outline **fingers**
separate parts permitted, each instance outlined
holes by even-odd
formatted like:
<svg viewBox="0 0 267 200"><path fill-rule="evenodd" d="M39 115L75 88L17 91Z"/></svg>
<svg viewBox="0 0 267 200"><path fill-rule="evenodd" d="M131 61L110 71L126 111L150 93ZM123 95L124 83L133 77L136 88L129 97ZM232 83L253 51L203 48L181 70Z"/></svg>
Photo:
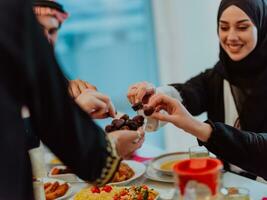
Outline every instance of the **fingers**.
<svg viewBox="0 0 267 200"><path fill-rule="evenodd" d="M129 88L128 92L127 97L130 103L133 104L135 103L135 96L137 88L138 87L133 87Z"/></svg>
<svg viewBox="0 0 267 200"><path fill-rule="evenodd" d="M77 98L81 93L80 89L79 88L75 82L70 82L69 87L69 92L70 94L73 98Z"/></svg>
<svg viewBox="0 0 267 200"><path fill-rule="evenodd" d="M91 112L88 114L92 114L95 113L95 115L104 115L106 113L107 109L107 105L102 101L96 98L95 98L91 100L91 102L88 102L88 106L91 103L92 105L91 107L91 105L87 107L89 107L92 109L88 112Z"/></svg>
<svg viewBox="0 0 267 200"><path fill-rule="evenodd" d="M92 115L96 116L103 115L106 111L107 113L108 108L106 103L97 98L89 92L84 92L78 96L75 100L76 102L85 112L93 117Z"/></svg>
<svg viewBox="0 0 267 200"><path fill-rule="evenodd" d="M144 138L144 131L142 129L138 129L137 132L137 137L133 142L134 144L138 144L141 139Z"/></svg>
<svg viewBox="0 0 267 200"><path fill-rule="evenodd" d="M96 91L88 90L89 93L91 93L91 95L95 96L95 97L104 102L107 104L110 104L111 101L109 97L101 93Z"/></svg>
<svg viewBox="0 0 267 200"><path fill-rule="evenodd" d="M144 97L145 97L149 98L151 95L155 93L155 89L153 85L149 83L145 82L140 82L142 83L133 84L135 85L130 86L128 90L127 97L130 103L133 104L137 103L142 102Z"/></svg>
<svg viewBox="0 0 267 200"><path fill-rule="evenodd" d="M169 114L157 112L154 112L150 117L161 121L164 122L172 122L172 120Z"/></svg>
<svg viewBox="0 0 267 200"><path fill-rule="evenodd" d="M144 131L141 129L137 130L139 131L134 131L124 130L116 131L109 133L110 137L115 137L116 139L116 146L118 154L122 157L126 157L136 150L141 147L144 141Z"/></svg>
<svg viewBox="0 0 267 200"><path fill-rule="evenodd" d="M116 110L114 105L110 100L110 103L108 105L108 113L110 117L115 118L116 114Z"/></svg>
<svg viewBox="0 0 267 200"><path fill-rule="evenodd" d="M96 86L95 86L84 81L85 84L87 89L91 89L92 90L97 91L97 90Z"/></svg>
<svg viewBox="0 0 267 200"><path fill-rule="evenodd" d="M87 112L92 118L97 119L102 119L111 116L111 117L115 117L116 113L115 108L109 97L99 92L89 89L85 89L75 100L81 108Z"/></svg>
<svg viewBox="0 0 267 200"><path fill-rule="evenodd" d="M69 89L69 93L73 98L77 98L84 90L89 89L96 91L97 89L94 85L90 84L85 81L77 79L78 80L73 80L69 81L69 86L68 91Z"/></svg>
<svg viewBox="0 0 267 200"><path fill-rule="evenodd" d="M110 116L114 118L116 114L115 108L112 102L109 97L101 93L94 91L90 93L95 96L97 98L102 101L106 104L106 108L105 113L108 113L104 116L103 116L104 118L108 116Z"/></svg>
<svg viewBox="0 0 267 200"><path fill-rule="evenodd" d="M148 104L148 106L154 107L155 108L159 106L161 106L165 108L167 107L174 106L178 104L178 101L175 99L166 95L160 94L155 94L157 95L153 95L150 100Z"/></svg>
<svg viewBox="0 0 267 200"><path fill-rule="evenodd" d="M84 81L79 80L77 83L78 85L78 87L81 93L88 88L87 87L87 86Z"/></svg>
<svg viewBox="0 0 267 200"><path fill-rule="evenodd" d="M147 91L146 87L141 87L136 90L136 95L134 101L134 103L137 103L142 102L143 97L146 95Z"/></svg>

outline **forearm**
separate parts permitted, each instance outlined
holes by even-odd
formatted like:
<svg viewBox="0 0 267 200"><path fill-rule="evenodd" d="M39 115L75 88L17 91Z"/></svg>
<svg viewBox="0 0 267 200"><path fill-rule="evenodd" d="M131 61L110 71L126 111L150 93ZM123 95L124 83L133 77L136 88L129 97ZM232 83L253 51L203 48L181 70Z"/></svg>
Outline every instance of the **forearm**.
<svg viewBox="0 0 267 200"><path fill-rule="evenodd" d="M200 121L195 118L192 117L190 120L190 123L186 123L188 126L185 127L184 130L185 131L192 134L193 135L199 139L200 141L205 142L209 139L212 133L213 128L209 125L211 124L205 123Z"/></svg>
<svg viewBox="0 0 267 200"><path fill-rule="evenodd" d="M267 163L266 159L267 145L267 133L256 133L244 131L226 125L222 123L213 123L213 131L210 137L206 143L203 143L211 152L215 154L219 157L246 170L254 173L267 179Z"/></svg>

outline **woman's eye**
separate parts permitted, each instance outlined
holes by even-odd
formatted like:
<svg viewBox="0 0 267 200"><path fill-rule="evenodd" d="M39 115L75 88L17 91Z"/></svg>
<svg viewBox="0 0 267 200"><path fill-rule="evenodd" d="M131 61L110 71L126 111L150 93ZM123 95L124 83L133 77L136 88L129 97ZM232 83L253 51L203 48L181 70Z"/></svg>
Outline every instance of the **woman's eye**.
<svg viewBox="0 0 267 200"><path fill-rule="evenodd" d="M223 31L227 31L229 28L225 26L221 26L220 29Z"/></svg>
<svg viewBox="0 0 267 200"><path fill-rule="evenodd" d="M238 30L244 31L248 29L248 26L240 26L239 25Z"/></svg>

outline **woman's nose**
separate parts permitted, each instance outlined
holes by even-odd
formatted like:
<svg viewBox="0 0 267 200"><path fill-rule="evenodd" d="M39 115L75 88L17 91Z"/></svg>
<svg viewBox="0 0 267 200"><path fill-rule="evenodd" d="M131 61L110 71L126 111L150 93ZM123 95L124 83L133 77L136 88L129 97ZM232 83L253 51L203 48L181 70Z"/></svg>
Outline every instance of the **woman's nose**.
<svg viewBox="0 0 267 200"><path fill-rule="evenodd" d="M230 29L228 33L227 39L230 40L238 40L238 35L236 31L232 29Z"/></svg>

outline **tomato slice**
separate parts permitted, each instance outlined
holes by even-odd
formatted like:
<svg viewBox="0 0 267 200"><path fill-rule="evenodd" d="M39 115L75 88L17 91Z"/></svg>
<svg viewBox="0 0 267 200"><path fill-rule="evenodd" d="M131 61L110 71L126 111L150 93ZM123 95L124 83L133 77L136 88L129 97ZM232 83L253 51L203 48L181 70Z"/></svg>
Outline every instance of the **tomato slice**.
<svg viewBox="0 0 267 200"><path fill-rule="evenodd" d="M109 185L105 185L102 189L102 191L104 191L108 193L112 190L112 187Z"/></svg>
<svg viewBox="0 0 267 200"><path fill-rule="evenodd" d="M92 186L94 187L91 187L91 192L94 193L100 193L100 189L96 186Z"/></svg>

